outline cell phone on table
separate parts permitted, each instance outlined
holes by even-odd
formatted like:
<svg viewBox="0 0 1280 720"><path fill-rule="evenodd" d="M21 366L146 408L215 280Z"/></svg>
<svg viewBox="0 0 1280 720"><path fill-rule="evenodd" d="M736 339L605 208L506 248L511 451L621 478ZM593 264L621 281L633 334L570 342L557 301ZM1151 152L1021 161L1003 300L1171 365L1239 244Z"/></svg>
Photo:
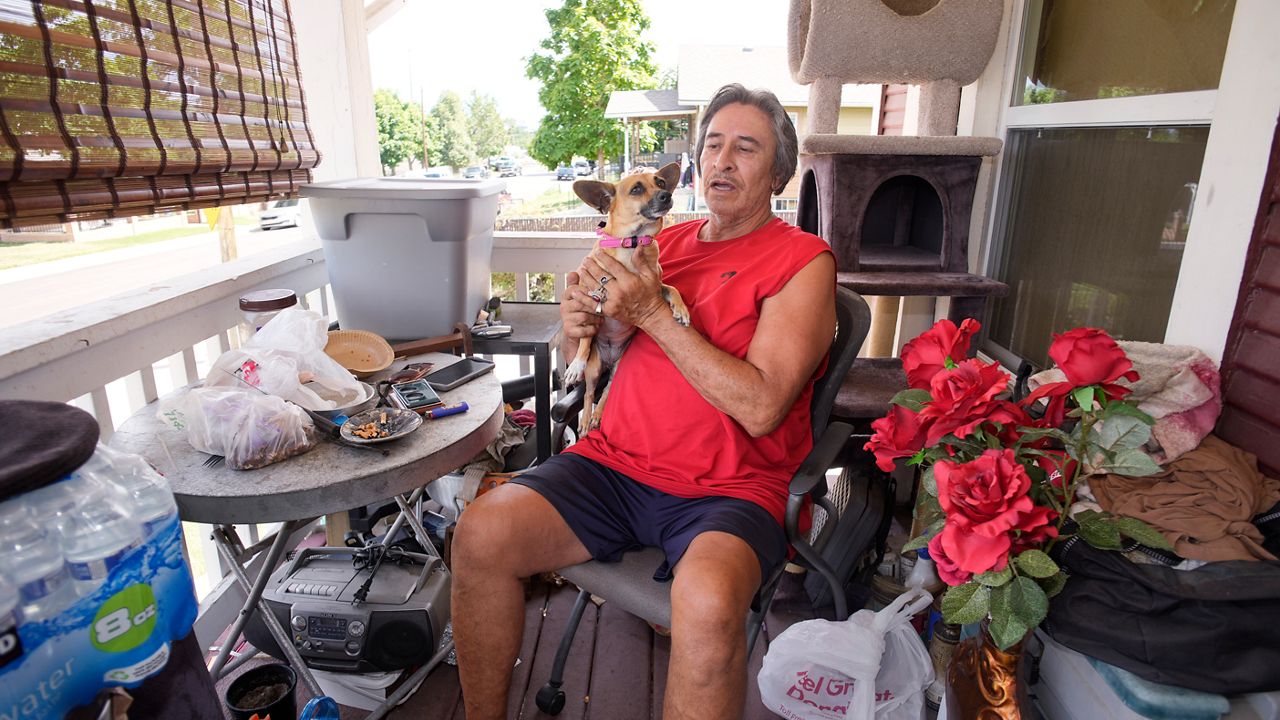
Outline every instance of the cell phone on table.
<svg viewBox="0 0 1280 720"><path fill-rule="evenodd" d="M457 362L429 373L423 379L436 390L442 392L451 390L492 370L494 366L494 362L473 358L464 358Z"/></svg>
<svg viewBox="0 0 1280 720"><path fill-rule="evenodd" d="M394 405L423 414L433 408L442 406L443 402L434 389L423 379L408 382L392 384L391 400Z"/></svg>

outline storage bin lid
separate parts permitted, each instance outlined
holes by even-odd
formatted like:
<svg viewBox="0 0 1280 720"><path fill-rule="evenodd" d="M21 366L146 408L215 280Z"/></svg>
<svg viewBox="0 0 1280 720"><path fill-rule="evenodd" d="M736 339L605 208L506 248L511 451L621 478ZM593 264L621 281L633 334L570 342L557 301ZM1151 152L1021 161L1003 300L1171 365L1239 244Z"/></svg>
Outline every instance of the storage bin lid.
<svg viewBox="0 0 1280 720"><path fill-rule="evenodd" d="M357 178L316 183L300 186L300 197L334 199L449 200L481 198L496 195L505 188L506 182L499 180L474 180L435 178L378 177L374 178Z"/></svg>

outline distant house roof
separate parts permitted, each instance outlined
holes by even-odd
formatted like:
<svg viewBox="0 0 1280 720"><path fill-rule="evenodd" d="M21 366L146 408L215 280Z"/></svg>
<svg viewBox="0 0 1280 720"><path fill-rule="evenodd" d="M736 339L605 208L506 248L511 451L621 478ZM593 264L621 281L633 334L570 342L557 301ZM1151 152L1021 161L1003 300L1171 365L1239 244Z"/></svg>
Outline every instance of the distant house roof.
<svg viewBox="0 0 1280 720"><path fill-rule="evenodd" d="M605 113L605 118L627 118L640 120L650 118L692 115L696 110L695 106L681 104L677 98L677 90L673 89L658 90L616 91L611 93Z"/></svg>
<svg viewBox="0 0 1280 720"><path fill-rule="evenodd" d="M771 90L785 106L806 106L808 101L809 88L795 83L791 78L786 49L781 47L704 46L680 46L678 58L677 100L683 104L706 105L717 89L728 83L738 82L750 89L761 88ZM872 107L879 98L880 85L845 85L842 97L842 106Z"/></svg>

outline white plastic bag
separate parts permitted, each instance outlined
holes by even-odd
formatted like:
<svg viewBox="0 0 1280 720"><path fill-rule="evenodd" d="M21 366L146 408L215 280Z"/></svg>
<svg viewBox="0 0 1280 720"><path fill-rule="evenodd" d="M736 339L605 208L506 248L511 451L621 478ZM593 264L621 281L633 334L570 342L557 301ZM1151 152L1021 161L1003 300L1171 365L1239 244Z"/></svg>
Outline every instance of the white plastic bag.
<svg viewBox="0 0 1280 720"><path fill-rule="evenodd" d="M294 307L283 310L258 331L242 348L223 353L214 363L204 382L205 387L245 388L245 383L311 410L326 410L353 405L365 399L362 385L340 364L323 352L328 339L327 322L319 314Z"/></svg>
<svg viewBox="0 0 1280 720"><path fill-rule="evenodd" d="M921 641L910 624L910 618L932 602L932 597L923 590L909 590L880 612L861 610L842 622L811 620L792 625L770 644L757 679L762 701L769 710L789 720L907 720L918 720L924 716L923 691L933 679L932 663Z"/></svg>
<svg viewBox="0 0 1280 720"><path fill-rule="evenodd" d="M177 392L162 399L157 412L159 419L179 430L185 430L190 444L199 451L224 456L226 465L234 469L250 469L264 466L307 451L315 445L316 440L313 422L304 410L277 397L262 394L250 389L216 388L196 388Z"/></svg>

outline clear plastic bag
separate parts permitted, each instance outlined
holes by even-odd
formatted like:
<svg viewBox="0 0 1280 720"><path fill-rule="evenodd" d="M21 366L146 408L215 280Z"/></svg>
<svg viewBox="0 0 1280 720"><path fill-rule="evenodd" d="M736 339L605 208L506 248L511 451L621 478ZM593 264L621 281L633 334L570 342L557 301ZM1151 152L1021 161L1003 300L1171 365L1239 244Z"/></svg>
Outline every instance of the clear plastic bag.
<svg viewBox="0 0 1280 720"><path fill-rule="evenodd" d="M161 400L157 413L159 418L177 429L186 431L189 443L196 449L211 454L224 456L226 465L234 469L249 469L261 467L309 451L316 443L314 424L303 409L274 396L265 395L249 389L217 388L196 388L175 393Z"/></svg>
<svg viewBox="0 0 1280 720"><path fill-rule="evenodd" d="M319 314L294 307L283 310L255 334L244 347L223 353L214 363L204 382L205 387L243 388L247 384L312 410L328 410L352 405L365 399L362 384L336 361L323 352L328 339L327 322Z"/></svg>
<svg viewBox="0 0 1280 720"><path fill-rule="evenodd" d="M770 644L757 679L763 704L774 713L791 720L908 720L918 720L924 717L923 691L933 679L932 663L922 642L910 624L910 618L932 602L932 597L924 590L911 590L880 611L861 610L842 622L815 620L794 624Z"/></svg>

